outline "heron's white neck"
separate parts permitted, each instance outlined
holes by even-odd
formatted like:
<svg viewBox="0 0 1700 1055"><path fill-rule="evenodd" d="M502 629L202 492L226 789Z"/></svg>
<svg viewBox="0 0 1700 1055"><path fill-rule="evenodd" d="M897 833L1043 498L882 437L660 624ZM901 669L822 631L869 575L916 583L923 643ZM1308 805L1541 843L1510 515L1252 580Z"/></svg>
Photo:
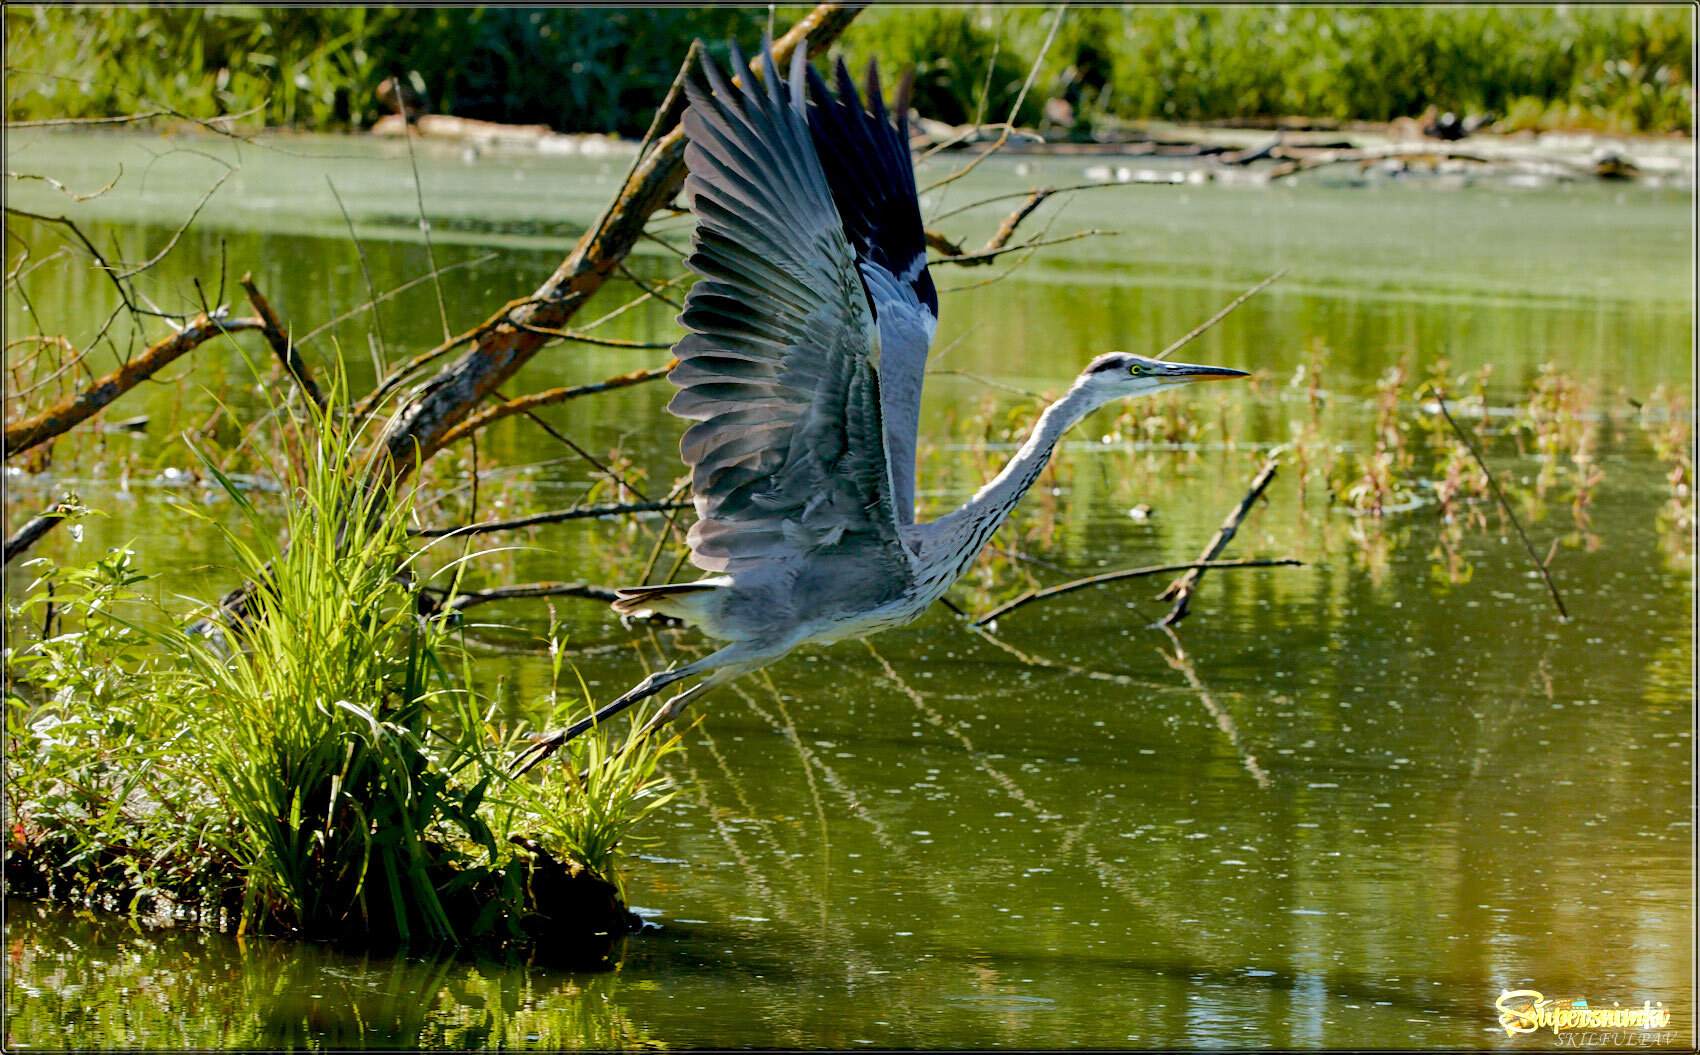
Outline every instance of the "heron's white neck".
<svg viewBox="0 0 1700 1055"><path fill-rule="evenodd" d="M1117 396L1090 389L1083 377L1061 398L1045 409L1026 441L1001 471L956 511L922 526L921 557L924 563L947 562L959 565L950 577L952 582L967 566L1044 470L1062 436L1089 413Z"/></svg>

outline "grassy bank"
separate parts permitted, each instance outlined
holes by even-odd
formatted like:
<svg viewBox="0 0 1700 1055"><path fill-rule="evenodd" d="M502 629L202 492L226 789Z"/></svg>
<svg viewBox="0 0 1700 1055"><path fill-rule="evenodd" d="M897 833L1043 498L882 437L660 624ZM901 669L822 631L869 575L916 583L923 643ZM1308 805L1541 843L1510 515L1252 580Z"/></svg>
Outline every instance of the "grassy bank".
<svg viewBox="0 0 1700 1055"><path fill-rule="evenodd" d="M29 561L35 582L8 616L15 633L6 658L6 864L8 891L136 911L165 909L256 930L390 942L549 939L594 961L627 926L617 898L616 859L633 826L671 796L657 765L673 744L585 738L543 779L515 780L507 772L519 731L494 726L492 704L458 660L451 614L420 615L428 559L451 580L464 562L419 551L406 534L412 500L382 501L364 489L358 437L330 419L293 422L294 439L265 474L282 485L285 545L236 483L204 464L242 516L234 529L185 506L182 514L217 524L237 571L261 584L251 620L239 635L184 631L189 613L149 598L148 581L122 549L70 568ZM558 718L581 703L556 699Z"/></svg>
<svg viewBox="0 0 1700 1055"><path fill-rule="evenodd" d="M102 117L164 107L199 118L253 110L251 122L316 129L363 128L381 115L374 87L393 72L415 70L436 110L472 118L548 125L558 130L641 134L691 38L756 40L767 21L765 9L529 9L257 8L8 7L8 119ZM1427 108L1494 115L1502 130L1560 127L1658 133L1692 130L1692 10L1675 4L1615 7L1106 7L1070 9L1020 116L1037 124L1044 99L1066 97L1083 123L1156 118L1189 121L1295 116L1384 121ZM950 122L1005 116L1042 44L1051 16L1044 8L876 7L861 14L844 41L853 58L878 55L888 70L915 67L921 113Z"/></svg>

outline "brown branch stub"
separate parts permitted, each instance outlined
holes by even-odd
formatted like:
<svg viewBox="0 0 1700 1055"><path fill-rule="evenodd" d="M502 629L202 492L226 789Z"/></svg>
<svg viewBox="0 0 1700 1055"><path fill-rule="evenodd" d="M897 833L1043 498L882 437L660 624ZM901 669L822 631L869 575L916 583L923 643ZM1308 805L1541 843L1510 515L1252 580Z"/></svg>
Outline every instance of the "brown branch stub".
<svg viewBox="0 0 1700 1055"><path fill-rule="evenodd" d="M66 401L47 408L27 418L6 424L4 432L4 456L10 458L68 431L112 403L126 392L209 339L225 333L264 329L265 323L259 319L213 319L203 313L178 332L156 343Z"/></svg>
<svg viewBox="0 0 1700 1055"><path fill-rule="evenodd" d="M483 534L577 520L629 515L647 512L667 512L690 507L691 503L679 501L651 501L647 502L588 506L497 521L489 521L449 528L431 528L409 529L408 534L413 537L434 538Z"/></svg>
<svg viewBox="0 0 1700 1055"><path fill-rule="evenodd" d="M317 408L323 412L326 405L325 398L315 383L296 347L268 301L258 289L250 273L243 273L240 283L257 315L263 324L261 331L267 342L287 371Z"/></svg>
<svg viewBox="0 0 1700 1055"><path fill-rule="evenodd" d="M1004 248L1021 222L1025 219L1050 197L1053 192L1051 188L1041 188L1033 191L1024 203L1006 217L999 229L987 243L984 249L991 250Z"/></svg>
<svg viewBox="0 0 1700 1055"><path fill-rule="evenodd" d="M1247 491L1238 504L1229 514L1203 551L1199 560L1201 564L1213 561L1233 538L1243 520L1275 476L1279 463L1279 452L1270 455L1251 483ZM1160 600L1176 598L1172 610L1157 624L1163 628L1178 624L1187 614L1191 596L1205 572L1205 568L1193 568L1178 578L1156 598Z"/></svg>
<svg viewBox="0 0 1700 1055"><path fill-rule="evenodd" d="M1119 581L1171 572L1228 568L1251 568L1285 566L1302 566L1303 562L1292 558L1266 559L1206 560L1129 569L1087 577L1043 589L1029 591L974 620L974 626L984 626L1026 605L1090 587L1104 585Z"/></svg>
<svg viewBox="0 0 1700 1055"><path fill-rule="evenodd" d="M664 377L678 362L674 359L662 367L635 371L599 382L553 389L505 401L471 416L444 434L438 444L439 448L448 446L503 418L521 414L527 414L539 408L586 396L643 383Z"/></svg>
<svg viewBox="0 0 1700 1055"><path fill-rule="evenodd" d="M965 251L960 244L953 242L942 232L932 229L925 229L924 236L926 246L947 257L960 257Z"/></svg>

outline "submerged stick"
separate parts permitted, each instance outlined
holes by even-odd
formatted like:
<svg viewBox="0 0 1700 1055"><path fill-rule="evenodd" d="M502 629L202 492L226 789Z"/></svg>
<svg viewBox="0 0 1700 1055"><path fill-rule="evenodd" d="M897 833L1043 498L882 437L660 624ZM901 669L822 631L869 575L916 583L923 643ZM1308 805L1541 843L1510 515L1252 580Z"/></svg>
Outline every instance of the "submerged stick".
<svg viewBox="0 0 1700 1055"><path fill-rule="evenodd" d="M1272 453L1251 483L1245 495L1231 512L1202 552L1198 564L1204 564L1213 561L1233 538L1244 518L1275 476L1279 460L1279 452ZM1172 609L1157 625L1161 627L1170 627L1180 622L1187 614L1191 596L1205 572L1204 567L1194 567L1169 585L1156 599L1162 600L1175 597L1175 603Z"/></svg>
<svg viewBox="0 0 1700 1055"><path fill-rule="evenodd" d="M984 626L1028 604L1086 588L1129 579L1178 571L1285 566L1302 566L1304 562L1290 558L1257 558L1219 561L1211 560L1144 567L1111 572L1079 579L1055 586L1028 592L996 608L974 621L974 626Z"/></svg>
<svg viewBox="0 0 1700 1055"><path fill-rule="evenodd" d="M1496 478L1486 465L1475 445L1450 414L1444 393L1436 389L1435 396L1438 407L1455 433L1463 443L1484 474L1500 506L1515 529L1531 559L1540 573L1562 620L1569 622L1570 618L1557 588L1549 573L1547 563L1539 557L1512 508L1499 486Z"/></svg>

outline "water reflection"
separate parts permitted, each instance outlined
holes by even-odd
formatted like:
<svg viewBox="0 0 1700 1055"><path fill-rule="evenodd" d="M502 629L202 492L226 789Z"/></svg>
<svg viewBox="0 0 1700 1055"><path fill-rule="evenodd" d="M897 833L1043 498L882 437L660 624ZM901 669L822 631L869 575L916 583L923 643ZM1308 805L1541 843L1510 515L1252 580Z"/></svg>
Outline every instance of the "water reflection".
<svg viewBox="0 0 1700 1055"><path fill-rule="evenodd" d="M522 962L437 955L396 957L352 954L314 943L235 938L191 929L137 923L13 901L8 906L7 1047L98 1049L231 1047L261 1050L418 1047L445 1050L536 1046L602 1049L652 1046L653 1041L612 998L622 981L609 975L555 975L527 970Z"/></svg>

